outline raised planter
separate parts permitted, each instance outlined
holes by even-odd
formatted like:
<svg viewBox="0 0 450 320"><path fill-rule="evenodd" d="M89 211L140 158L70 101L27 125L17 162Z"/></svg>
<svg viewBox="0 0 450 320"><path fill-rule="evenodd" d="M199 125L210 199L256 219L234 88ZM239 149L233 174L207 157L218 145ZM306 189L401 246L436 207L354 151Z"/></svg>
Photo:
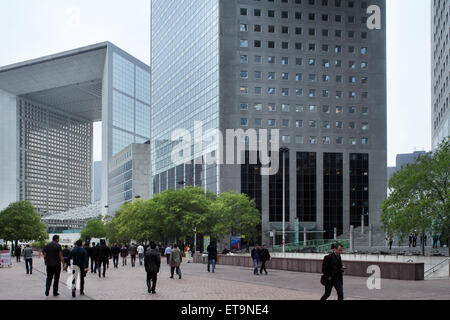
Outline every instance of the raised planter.
<svg viewBox="0 0 450 320"><path fill-rule="evenodd" d="M367 272L368 266L379 266L381 273L381 278L385 279L408 280L424 280L424 263L381 262L363 261L357 261L343 260L344 264L347 268L344 274L349 276L366 277L371 276ZM274 257L265 265L270 269L311 273L322 273L322 260L314 259L283 258L279 257ZM238 255L219 255L217 264L238 266L243 267L253 267L253 262L250 256ZM194 255L194 263L202 263L201 254Z"/></svg>

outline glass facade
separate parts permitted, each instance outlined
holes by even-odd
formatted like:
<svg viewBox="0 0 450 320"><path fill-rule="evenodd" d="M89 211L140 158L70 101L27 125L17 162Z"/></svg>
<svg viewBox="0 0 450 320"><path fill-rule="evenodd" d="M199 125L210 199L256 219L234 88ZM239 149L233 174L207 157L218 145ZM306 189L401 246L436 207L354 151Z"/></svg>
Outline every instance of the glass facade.
<svg viewBox="0 0 450 320"><path fill-rule="evenodd" d="M324 153L323 158L323 180L324 184L323 194L324 202L323 206L324 224L324 230L327 232L323 235L325 239L332 239L334 235L334 228L337 227L337 234L340 235L343 233L343 153Z"/></svg>
<svg viewBox="0 0 450 320"><path fill-rule="evenodd" d="M170 187L176 187L175 174L166 175L167 171L177 166L171 161L171 153L175 143L171 141L172 132L177 129L186 129L191 133L193 150L194 121L202 121L203 132L209 129L218 128L219 86L219 0L182 0L176 1L154 0L152 4L152 32L151 37L152 51L151 55L152 75L152 97L151 130L152 142L151 147L153 180L158 174L157 183L153 183L154 192L158 193ZM185 181L187 185L200 185L204 186L217 184L217 167L206 169L207 182L204 178L204 168L199 162L192 167L187 168L192 164L186 165L186 177ZM201 158L206 152L206 148L210 152L217 148L211 144L192 154L192 159Z"/></svg>
<svg viewBox="0 0 450 320"><path fill-rule="evenodd" d="M315 222L317 215L317 189L316 185L317 175L316 171L317 167L316 157L317 157L316 153L310 152L297 152L297 166L296 170L297 174L297 216L300 222Z"/></svg>
<svg viewBox="0 0 450 320"><path fill-rule="evenodd" d="M249 196L250 198L255 200L255 204L257 209L261 212L262 210L262 178L260 168L261 170L261 164L258 158L257 164L250 164L250 155L249 151L245 151L245 164L241 166L241 192Z"/></svg>
<svg viewBox="0 0 450 320"><path fill-rule="evenodd" d="M283 202L283 155L281 152L279 155L280 160L279 161L280 166L277 174L269 176L269 222L282 222ZM290 209L289 202L289 193L290 195L289 186L289 152L285 154L285 164L284 162L285 170L285 221L288 222Z"/></svg>
<svg viewBox="0 0 450 320"><path fill-rule="evenodd" d="M114 156L130 144L135 143L142 143L150 139L150 73L144 70L117 52L113 52L112 57L112 136L112 148L110 156Z"/></svg>
<svg viewBox="0 0 450 320"><path fill-rule="evenodd" d="M361 226L361 215L365 214L364 221L365 226L368 226L369 222L369 154L350 154L350 225Z"/></svg>

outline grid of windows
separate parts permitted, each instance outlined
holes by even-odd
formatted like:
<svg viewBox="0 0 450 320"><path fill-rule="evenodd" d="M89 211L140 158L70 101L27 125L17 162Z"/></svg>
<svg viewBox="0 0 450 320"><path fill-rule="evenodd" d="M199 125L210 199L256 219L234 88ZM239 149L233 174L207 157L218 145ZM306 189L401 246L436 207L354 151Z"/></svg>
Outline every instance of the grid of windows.
<svg viewBox="0 0 450 320"><path fill-rule="evenodd" d="M279 164L280 166L277 174L269 176L269 222L282 222L283 212L283 166L285 167L285 221L289 222L289 211L290 213L289 199L289 152L284 154L285 160L283 165L283 153L279 153Z"/></svg>
<svg viewBox="0 0 450 320"><path fill-rule="evenodd" d="M133 97L135 94L134 84L135 72L134 64L123 57L117 53L113 53L113 87Z"/></svg>
<svg viewBox="0 0 450 320"><path fill-rule="evenodd" d="M150 104L150 73L137 66L136 67L136 98L143 102L147 104Z"/></svg>
<svg viewBox="0 0 450 320"><path fill-rule="evenodd" d="M249 151L245 151L245 164L241 165L241 192L249 196L250 198L255 200L255 204L257 209L262 213L262 186L261 165L258 158L258 153L256 156L256 164L250 164L250 155Z"/></svg>
<svg viewBox="0 0 450 320"><path fill-rule="evenodd" d="M57 113L41 105L19 98L18 105L20 134L19 135L20 159L19 168L19 190L20 200L30 200L41 215L66 211L73 208L88 205L91 201L92 131L92 123L79 120L71 116Z"/></svg>

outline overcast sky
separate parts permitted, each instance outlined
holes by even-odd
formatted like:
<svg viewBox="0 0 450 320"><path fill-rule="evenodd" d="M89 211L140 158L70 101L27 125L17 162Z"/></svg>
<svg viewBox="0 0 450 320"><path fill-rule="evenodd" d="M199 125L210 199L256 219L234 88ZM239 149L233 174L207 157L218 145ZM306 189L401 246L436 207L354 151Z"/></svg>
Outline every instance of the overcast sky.
<svg viewBox="0 0 450 320"><path fill-rule="evenodd" d="M8 0L0 0L0 66L6 65L105 41L109 41L146 63L150 64L150 0ZM387 0L388 68L388 166L395 166L395 156L400 153L409 153L415 150L431 150L431 87L430 0ZM101 152L100 125L96 123L94 135L94 160L101 160Z"/></svg>

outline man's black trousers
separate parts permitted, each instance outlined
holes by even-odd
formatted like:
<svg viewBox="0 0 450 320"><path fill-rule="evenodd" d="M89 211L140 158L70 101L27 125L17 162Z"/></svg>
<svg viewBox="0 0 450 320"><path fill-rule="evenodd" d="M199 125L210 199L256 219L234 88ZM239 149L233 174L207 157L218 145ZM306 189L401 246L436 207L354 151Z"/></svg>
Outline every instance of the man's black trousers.
<svg viewBox="0 0 450 320"><path fill-rule="evenodd" d="M150 290L150 291L154 292L156 288L157 278L157 272L147 272L147 286Z"/></svg>
<svg viewBox="0 0 450 320"><path fill-rule="evenodd" d="M59 280L61 271L61 265L57 265L59 266L47 266L47 274L46 287L46 291L49 291L51 286L53 280L53 292L54 294L58 293Z"/></svg>
<svg viewBox="0 0 450 320"><path fill-rule="evenodd" d="M325 286L325 292L321 299L323 302L323 300L327 300L331 294L333 286L335 288L338 296L338 300L344 300L343 285L343 281L339 279L340 280L335 280L327 281L327 283Z"/></svg>

